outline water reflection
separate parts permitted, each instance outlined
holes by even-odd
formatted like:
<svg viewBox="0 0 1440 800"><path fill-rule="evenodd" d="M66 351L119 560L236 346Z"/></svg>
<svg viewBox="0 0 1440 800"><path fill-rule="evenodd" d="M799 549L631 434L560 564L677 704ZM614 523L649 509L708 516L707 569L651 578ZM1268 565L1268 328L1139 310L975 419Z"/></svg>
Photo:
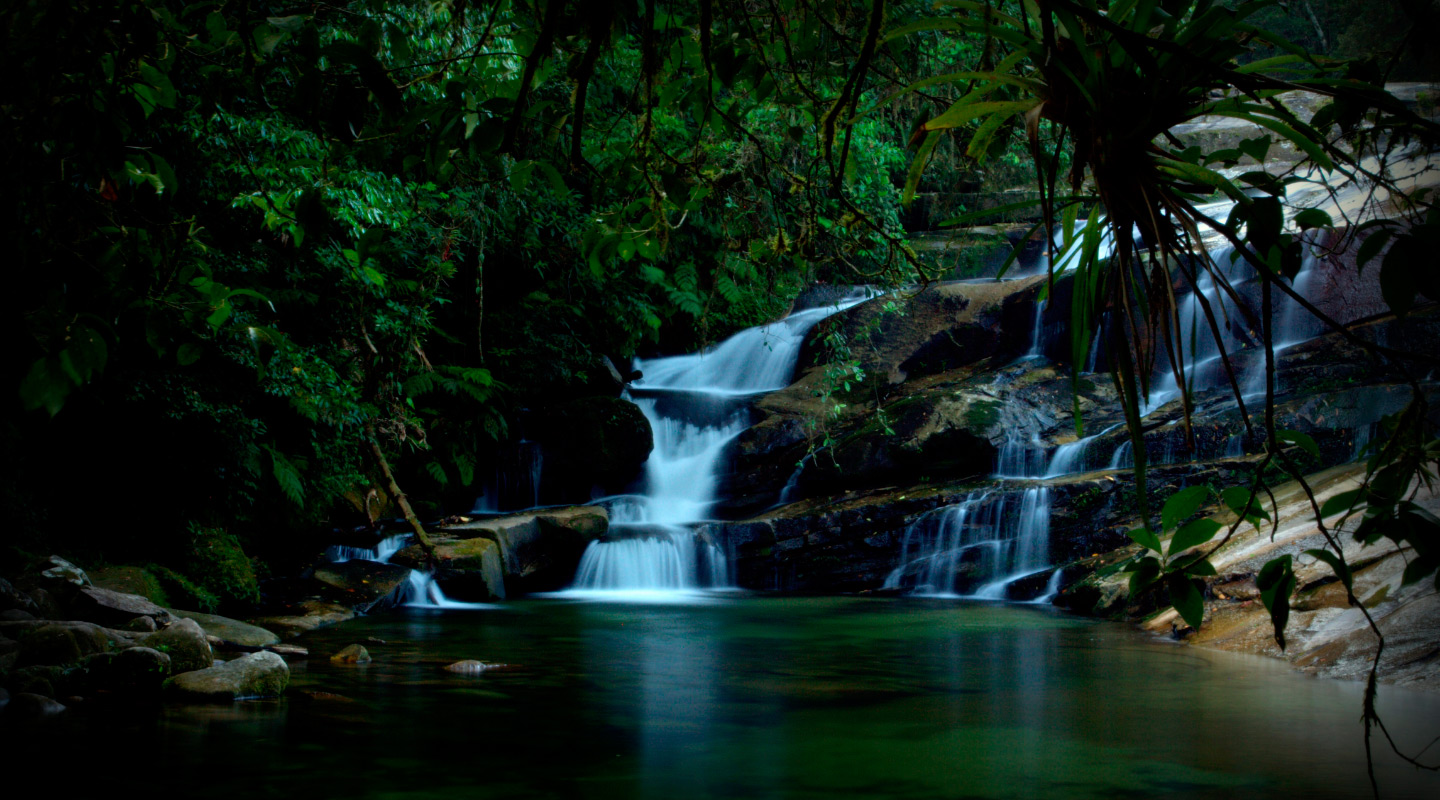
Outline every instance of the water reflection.
<svg viewBox="0 0 1440 800"><path fill-rule="evenodd" d="M215 799L269 794L403 798L910 798L1354 797L1368 792L1358 721L1360 686L1299 676L1271 660L1200 651L1139 637L1121 627L1025 608L970 602L739 597L700 606L657 606L539 601L512 603L508 614L407 613L367 618L307 637L313 659L296 663L288 701L195 709L172 708L140 725L124 722L126 747L115 748L116 725L73 726L48 741L5 741L7 759L40 765L48 755L85 752L96 770L124 773L133 752L161 753L168 768L148 778L156 792L182 795L202 784ZM1424 744L1440 719L1440 697L1381 687L1382 712L1398 738ZM1414 771L1381 752L1377 772L1386 797L1440 797L1440 776ZM368 637L375 662L364 669L332 665L324 655ZM465 657L515 666L471 677L446 673L442 666Z"/></svg>

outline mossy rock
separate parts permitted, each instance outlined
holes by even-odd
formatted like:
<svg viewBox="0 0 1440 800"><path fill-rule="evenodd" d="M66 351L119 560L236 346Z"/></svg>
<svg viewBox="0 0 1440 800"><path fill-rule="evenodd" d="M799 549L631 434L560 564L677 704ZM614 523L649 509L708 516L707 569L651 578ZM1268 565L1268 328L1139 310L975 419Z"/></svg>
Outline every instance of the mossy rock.
<svg viewBox="0 0 1440 800"><path fill-rule="evenodd" d="M160 606L170 606L170 599L161 581L155 574L143 567L137 566L109 566L91 570L87 573L95 586L113 591L141 596Z"/></svg>
<svg viewBox="0 0 1440 800"><path fill-rule="evenodd" d="M216 594L201 586L182 573L159 564L151 564L146 566L146 571L155 576L165 594L176 607L190 608L209 613L215 612L220 607L220 599Z"/></svg>

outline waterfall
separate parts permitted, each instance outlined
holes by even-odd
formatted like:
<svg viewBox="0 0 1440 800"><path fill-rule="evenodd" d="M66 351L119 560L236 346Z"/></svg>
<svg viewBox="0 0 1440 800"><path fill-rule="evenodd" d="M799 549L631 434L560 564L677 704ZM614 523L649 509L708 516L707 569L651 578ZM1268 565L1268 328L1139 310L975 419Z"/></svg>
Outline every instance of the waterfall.
<svg viewBox="0 0 1440 800"><path fill-rule="evenodd" d="M325 558L332 563L342 563L353 560L362 560L388 564L390 558L407 544L412 534L403 534L384 538L373 548L367 548L339 545L331 546L326 550Z"/></svg>
<svg viewBox="0 0 1440 800"><path fill-rule="evenodd" d="M600 500L610 509L611 525L605 541L592 542L584 552L569 595L617 598L636 593L645 598L704 588L722 588L730 585L728 560L722 549L709 541L697 541L691 524L705 520L715 501L721 465L728 445L750 425L749 402L757 395L784 388L791 382L807 332L824 318L871 297L870 290L857 290L829 305L797 311L780 320L740 332L709 349L692 354L635 361L643 377L633 384L628 394L649 421L654 433L654 449L644 467L644 493Z"/></svg>
<svg viewBox="0 0 1440 800"><path fill-rule="evenodd" d="M902 545L901 564L886 578L885 589L905 589L921 595L1007 600L1014 582L1049 570L1049 528L1051 493L1047 486L1024 488L1017 514L1013 508L1013 492L985 491L972 493L963 502L929 512L907 527Z"/></svg>
<svg viewBox="0 0 1440 800"><path fill-rule="evenodd" d="M1029 359L1041 358L1044 354L1045 344L1043 319L1047 300L1037 300L1030 347L1024 358Z"/></svg>
<svg viewBox="0 0 1440 800"><path fill-rule="evenodd" d="M400 590L400 600L402 604L413 607L448 608L492 608L496 606L487 604L458 602L448 599L440 587L428 573L412 569L406 583ZM339 545L328 548L325 555L326 559L333 563L342 563L353 560L362 560L388 564L391 558L408 544L412 537L409 533L383 538L374 549Z"/></svg>

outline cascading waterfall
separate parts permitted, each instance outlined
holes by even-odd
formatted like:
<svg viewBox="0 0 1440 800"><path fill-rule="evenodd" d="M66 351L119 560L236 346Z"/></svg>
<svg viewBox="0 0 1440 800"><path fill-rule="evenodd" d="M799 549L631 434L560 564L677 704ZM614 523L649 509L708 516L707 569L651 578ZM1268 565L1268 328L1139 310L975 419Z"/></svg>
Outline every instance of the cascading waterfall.
<svg viewBox="0 0 1440 800"><path fill-rule="evenodd" d="M901 564L886 578L885 589L905 589L921 595L1007 600L1012 583L1049 569L1050 488L1036 485L1022 491L1019 511L1013 508L1013 493L999 490L972 493L963 502L928 513L907 527L902 547ZM1036 600L1048 599L1049 591Z"/></svg>
<svg viewBox="0 0 1440 800"><path fill-rule="evenodd" d="M495 607L489 604L469 603L450 600L429 573L411 569L406 583L400 590L400 603L411 607L472 609ZM339 545L328 548L325 555L326 559L332 563L342 563L354 560L362 560L388 564L391 558L408 544L413 538L410 533L383 538L373 549Z"/></svg>
<svg viewBox="0 0 1440 800"><path fill-rule="evenodd" d="M633 384L628 395L650 422L656 444L645 466L643 494L601 499L609 509L611 521L607 540L591 543L583 554L570 595L620 596L638 592L644 597L704 588L721 588L731 585L726 555L716 544L698 538L691 524L704 520L716 498L720 468L727 446L751 424L748 405L754 396L784 388L791 382L806 333L823 318L870 298L869 290L858 290L829 305L801 310L775 322L742 331L704 352L636 361L635 366L644 376Z"/></svg>

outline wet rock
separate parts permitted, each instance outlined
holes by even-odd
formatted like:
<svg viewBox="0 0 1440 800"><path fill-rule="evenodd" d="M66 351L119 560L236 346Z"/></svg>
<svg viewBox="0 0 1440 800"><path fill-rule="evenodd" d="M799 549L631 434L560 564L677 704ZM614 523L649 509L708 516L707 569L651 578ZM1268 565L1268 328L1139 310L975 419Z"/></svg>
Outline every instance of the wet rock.
<svg viewBox="0 0 1440 800"><path fill-rule="evenodd" d="M280 638L277 634L258 626L222 616L182 610L168 609L174 616L192 620L197 623L208 636L213 636L224 642L249 647L263 647L280 643Z"/></svg>
<svg viewBox="0 0 1440 800"><path fill-rule="evenodd" d="M109 673L105 676L108 686L111 690L145 693L158 691L167 677L172 673L172 660L169 655L149 647L136 647L123 650L115 654L109 666Z"/></svg>
<svg viewBox="0 0 1440 800"><path fill-rule="evenodd" d="M158 630L158 626L154 618L149 616L139 616L120 627L124 630L140 633L154 632Z"/></svg>
<svg viewBox="0 0 1440 800"><path fill-rule="evenodd" d="M407 583L410 571L407 567L362 560L351 560L344 563L319 565L313 570L313 579L325 587L325 593L329 598L364 611L392 606L396 603L402 587Z"/></svg>
<svg viewBox="0 0 1440 800"><path fill-rule="evenodd" d="M40 619L46 619L59 620L65 617L64 611L54 594L40 586L27 590L26 595L31 599L34 609L31 613Z"/></svg>
<svg viewBox="0 0 1440 800"><path fill-rule="evenodd" d="M464 660L450 664L444 667L445 671L465 675L478 675L491 670L503 667L506 665L483 662L476 660Z"/></svg>
<svg viewBox="0 0 1440 800"><path fill-rule="evenodd" d="M289 680L289 668L281 657L266 650L244 656L217 666L176 675L164 683L166 695L183 702L221 702L279 696L285 691Z"/></svg>
<svg viewBox="0 0 1440 800"><path fill-rule="evenodd" d="M65 585L77 588L90 585L90 581L85 572L75 565L61 557L52 555L47 561L48 567L41 571L40 575L42 579L49 583L57 585Z"/></svg>
<svg viewBox="0 0 1440 800"><path fill-rule="evenodd" d="M167 606L170 602L158 578L147 569L136 566L109 566L89 571L87 574L94 586L119 592L141 596L160 606Z"/></svg>
<svg viewBox="0 0 1440 800"><path fill-rule="evenodd" d="M251 620L251 624L276 632L283 636L294 636L354 618L355 612L352 608L326 600L306 600L296 604L289 609L289 613L261 617Z"/></svg>
<svg viewBox="0 0 1440 800"><path fill-rule="evenodd" d="M371 663L371 657L366 648L358 644L351 644L329 658L332 663L343 664L366 664Z"/></svg>
<svg viewBox="0 0 1440 800"><path fill-rule="evenodd" d="M64 681L66 672L65 667L49 665L25 667L15 670L8 680L8 688L15 693L29 693L52 697L61 694L60 689L67 688Z"/></svg>
<svg viewBox="0 0 1440 800"><path fill-rule="evenodd" d="M28 692L17 692L12 697L5 710L6 721L25 722L37 722L56 717L66 711L66 706L46 696Z"/></svg>
<svg viewBox="0 0 1440 800"><path fill-rule="evenodd" d="M448 596L464 601L481 602L493 599L503 599L506 595L505 575L500 546L493 539L479 538L457 540L436 538L433 562L435 569L433 575ZM424 557L424 553L417 546L405 550L396 556L397 562L420 564L433 563Z"/></svg>
<svg viewBox="0 0 1440 800"><path fill-rule="evenodd" d="M146 637L143 642L144 646L169 655L174 673L181 673L208 668L213 664L214 654L203 629L193 620L181 618L174 621L170 626Z"/></svg>
<svg viewBox="0 0 1440 800"><path fill-rule="evenodd" d="M287 658L307 658L309 654L308 649L303 647L291 644L277 644L266 646L266 650L278 654Z"/></svg>
<svg viewBox="0 0 1440 800"><path fill-rule="evenodd" d="M37 619L34 615L27 611L17 608L13 608L0 612L0 621L27 621Z"/></svg>
<svg viewBox="0 0 1440 800"><path fill-rule="evenodd" d="M17 589L7 580L0 578L0 611L20 610L33 615L38 615L39 610L34 601L27 595Z"/></svg>
<svg viewBox="0 0 1440 800"><path fill-rule="evenodd" d="M85 622L54 622L27 631L20 636L20 664L25 665L60 665L74 663L86 656L109 651L112 646L112 640L107 631L99 626Z"/></svg>
<svg viewBox="0 0 1440 800"><path fill-rule="evenodd" d="M637 406L628 400L615 397L581 397L553 405L539 413L533 425L534 437L541 443L547 484L564 487L561 496L586 497L594 486L605 487L607 491L620 491L636 475L653 448L653 435L649 422Z"/></svg>
<svg viewBox="0 0 1440 800"><path fill-rule="evenodd" d="M80 619L111 627L121 627L140 617L150 617L157 627L163 627L173 619L168 611L142 596L120 592L91 585L79 587L70 604L71 614Z"/></svg>
<svg viewBox="0 0 1440 800"><path fill-rule="evenodd" d="M503 599L507 594L554 590L568 585L587 545L605 535L608 529L608 512L597 506L572 506L473 522L445 528L444 534L451 539L436 549L437 565L436 579L449 596L468 601ZM426 567L423 552L415 545L398 553L394 562L421 569ZM478 541L491 541L496 549L492 552L490 547Z"/></svg>

